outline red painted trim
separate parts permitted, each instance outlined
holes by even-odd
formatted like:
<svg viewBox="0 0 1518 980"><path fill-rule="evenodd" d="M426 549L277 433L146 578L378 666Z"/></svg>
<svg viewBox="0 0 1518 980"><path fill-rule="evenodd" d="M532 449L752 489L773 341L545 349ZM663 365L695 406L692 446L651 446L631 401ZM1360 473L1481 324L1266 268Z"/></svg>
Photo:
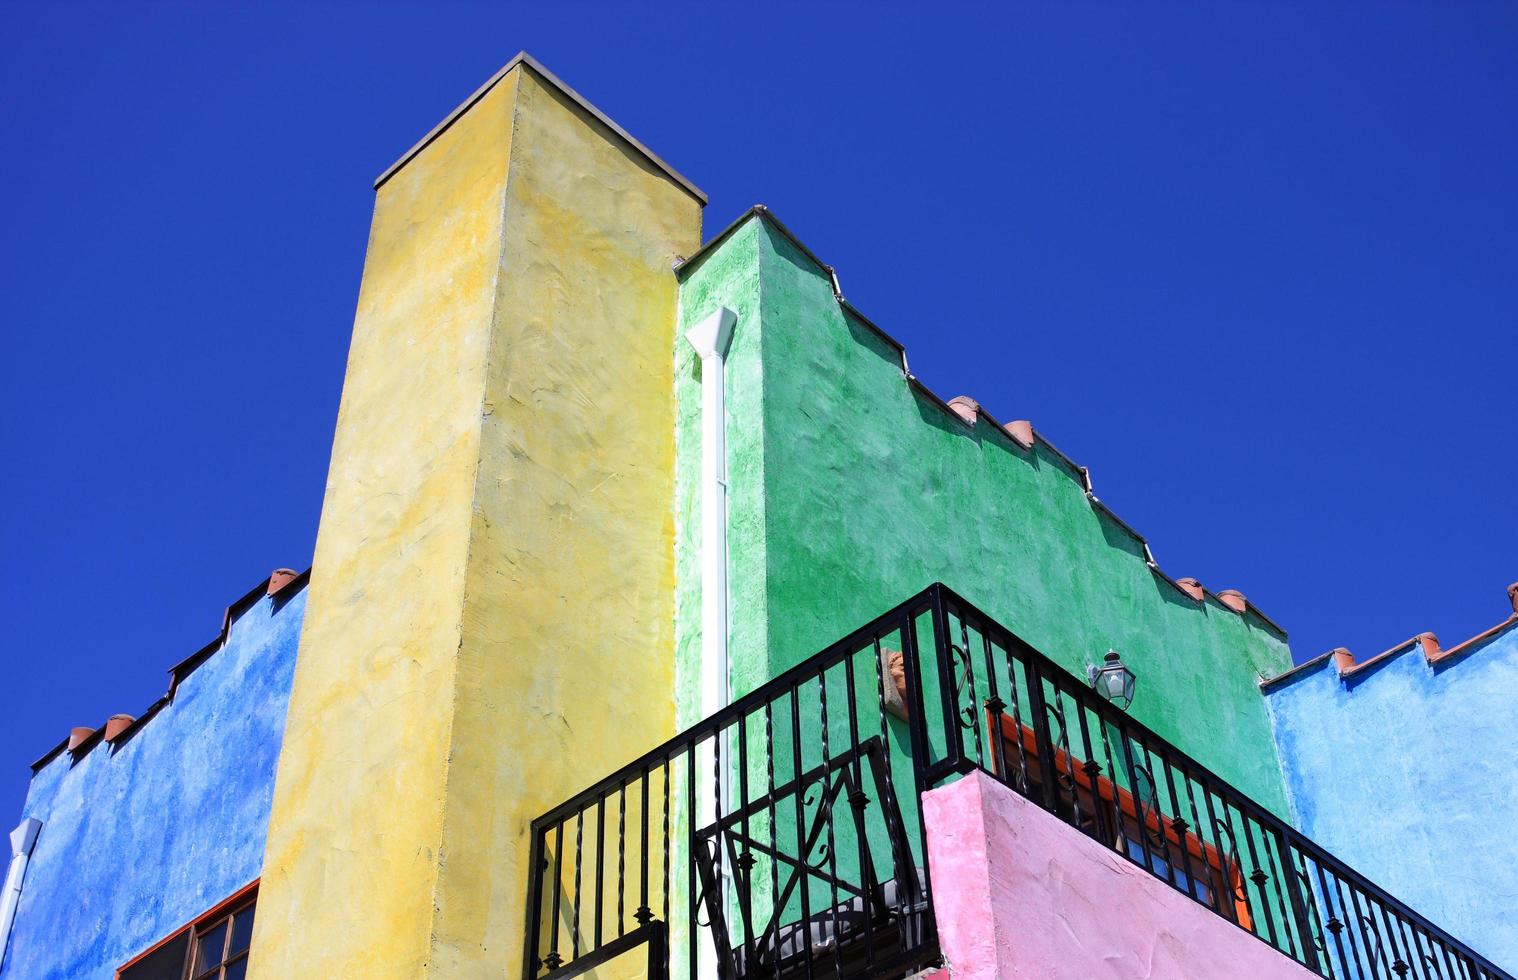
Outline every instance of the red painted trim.
<svg viewBox="0 0 1518 980"><path fill-rule="evenodd" d="M208 923L224 916L256 896L261 879L256 877L253 881L239 889L230 896L184 925L177 928L117 968L114 977L119 980L121 974L168 944Z"/></svg>
<svg viewBox="0 0 1518 980"><path fill-rule="evenodd" d="M1471 649L1498 635L1518 623L1518 612L1515 615L1491 628L1447 650L1440 651L1428 658L1429 664L1436 664L1459 656L1471 651Z"/></svg>

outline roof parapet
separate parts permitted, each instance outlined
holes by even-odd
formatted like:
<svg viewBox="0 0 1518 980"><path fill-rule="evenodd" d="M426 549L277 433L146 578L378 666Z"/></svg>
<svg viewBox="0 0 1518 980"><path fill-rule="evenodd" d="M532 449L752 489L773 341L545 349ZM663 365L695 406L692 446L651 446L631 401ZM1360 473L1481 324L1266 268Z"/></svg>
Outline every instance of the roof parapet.
<svg viewBox="0 0 1518 980"><path fill-rule="evenodd" d="M194 654L169 669L170 679L168 692L152 703L141 715L117 714L111 716L104 725L97 727L80 726L72 729L71 734L30 765L34 774L60 754L67 751L77 760L87 754L101 741L114 744L139 729L170 703L179 684L212 655L225 645L232 623L254 604L264 598L293 594L309 581L310 569L298 574L289 569L276 569L271 575L225 609L219 636Z"/></svg>
<svg viewBox="0 0 1518 980"><path fill-rule="evenodd" d="M1179 583L1163 571L1155 560L1148 541L1095 495L1089 469L1077 463L1034 428L1029 420L1019 420L1003 424L988 412L978 400L968 395L960 395L946 401L910 372L904 346L843 298L835 268L822 260L763 204L754 204L689 256L677 259L673 266L676 276L682 277L695 267L749 220L756 217L764 221L790 243L827 276L835 298L845 315L861 323L900 354L902 376L913 389L972 430L981 417L1026 453L1039 443L1069 470L1070 474L1079 481L1089 502L1141 545L1146 563L1155 575L1192 600L1205 602L1205 589L1199 595ZM1244 600L1243 607L1234 611L1254 618L1283 639L1287 637L1287 631L1253 604Z"/></svg>
<svg viewBox="0 0 1518 980"><path fill-rule="evenodd" d="M1507 592L1513 611L1505 620L1447 649L1442 649L1436 634L1427 631L1419 633L1402 642L1363 661L1357 661L1349 648L1339 647L1309 660L1273 677L1260 679L1260 688L1266 692L1304 675L1329 662L1341 681L1347 683L1366 676L1380 666L1402 654L1416 650L1420 651L1426 664L1432 669L1456 661L1481 648L1490 640L1518 624L1518 582L1508 587Z"/></svg>

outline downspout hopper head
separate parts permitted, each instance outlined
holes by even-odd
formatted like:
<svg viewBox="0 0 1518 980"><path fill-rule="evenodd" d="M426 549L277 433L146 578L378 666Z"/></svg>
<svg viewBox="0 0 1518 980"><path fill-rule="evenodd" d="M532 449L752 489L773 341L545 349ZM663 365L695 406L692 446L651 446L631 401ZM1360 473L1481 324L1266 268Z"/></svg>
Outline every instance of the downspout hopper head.
<svg viewBox="0 0 1518 980"><path fill-rule="evenodd" d="M685 333L685 339L700 358L705 359L714 355L720 358L725 358L732 339L737 314L722 306Z"/></svg>
<svg viewBox="0 0 1518 980"><path fill-rule="evenodd" d="M42 825L40 821L34 818L26 818L9 835L13 856L31 854Z"/></svg>

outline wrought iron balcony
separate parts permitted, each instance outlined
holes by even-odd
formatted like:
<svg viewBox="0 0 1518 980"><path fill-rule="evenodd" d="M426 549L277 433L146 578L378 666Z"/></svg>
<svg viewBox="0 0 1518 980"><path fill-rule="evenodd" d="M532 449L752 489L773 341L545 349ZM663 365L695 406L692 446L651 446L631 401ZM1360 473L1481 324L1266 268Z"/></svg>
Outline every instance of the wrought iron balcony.
<svg viewBox="0 0 1518 980"><path fill-rule="evenodd" d="M560 980L628 959L652 978L900 977L939 960L920 802L921 793L979 769L1322 977L1341 979L1512 980L1509 975L1308 840L1272 813L1101 698L1082 682L940 584L934 586L551 810L533 823L524 977Z"/></svg>

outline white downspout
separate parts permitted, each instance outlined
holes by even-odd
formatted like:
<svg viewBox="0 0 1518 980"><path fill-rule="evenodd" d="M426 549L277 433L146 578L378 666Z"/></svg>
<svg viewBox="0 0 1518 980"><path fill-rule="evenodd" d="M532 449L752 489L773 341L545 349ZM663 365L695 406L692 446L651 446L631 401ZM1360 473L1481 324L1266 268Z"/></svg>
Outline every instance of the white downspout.
<svg viewBox="0 0 1518 980"><path fill-rule="evenodd" d="M5 882L3 896L0 896L0 967L3 967L11 930L20 896L28 861L43 823L33 818L25 818L17 828L9 834L12 856Z"/></svg>
<svg viewBox="0 0 1518 980"><path fill-rule="evenodd" d="M702 634L700 683L701 699L700 718L707 718L729 703L727 492L724 379L726 358L737 317L730 309L720 308L687 332L684 337L702 361L701 558L701 611Z"/></svg>
<svg viewBox="0 0 1518 980"><path fill-rule="evenodd" d="M730 702L727 519L727 480L725 438L725 358L730 345L737 315L729 309L721 307L684 334L702 363L701 423L702 433L701 484L701 620L700 719L711 717ZM725 813L730 795L726 771L719 776L715 794L700 793L699 814L692 815L703 828L716 822L719 806ZM697 947L697 978L717 977L720 973L716 949L709 932L702 930ZM697 769L686 778L712 772L715 765L714 742L707 739L697 752ZM726 905L726 870L724 861L722 894L718 901ZM724 749L731 739L724 739Z"/></svg>

